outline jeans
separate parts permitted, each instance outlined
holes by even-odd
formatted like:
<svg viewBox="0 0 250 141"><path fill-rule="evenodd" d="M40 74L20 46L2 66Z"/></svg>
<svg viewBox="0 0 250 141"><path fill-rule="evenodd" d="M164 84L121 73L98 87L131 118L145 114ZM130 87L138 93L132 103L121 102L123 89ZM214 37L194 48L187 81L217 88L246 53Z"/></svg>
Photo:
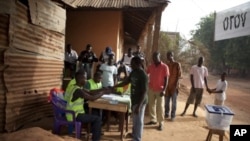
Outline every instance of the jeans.
<svg viewBox="0 0 250 141"><path fill-rule="evenodd" d="M141 107L140 111L137 115L133 113L135 112L134 111L137 105L133 105L132 108L133 122L133 126L132 131L133 141L141 141L143 131L144 123L144 116L146 104L143 104Z"/></svg>
<svg viewBox="0 0 250 141"><path fill-rule="evenodd" d="M78 114L76 118L76 120L82 122L82 124L92 123L91 124L91 131L93 135L92 136L92 141L99 141L101 136L101 117L93 115L85 114Z"/></svg>
<svg viewBox="0 0 250 141"><path fill-rule="evenodd" d="M92 64L90 63L82 63L81 69L85 70L87 73L87 79L91 79L92 77Z"/></svg>
<svg viewBox="0 0 250 141"><path fill-rule="evenodd" d="M64 61L64 76L68 77L66 76L68 75L72 78L74 78L74 77L76 70L76 64L75 63L71 63L66 61ZM67 71L69 71L69 74L67 74L66 75Z"/></svg>
<svg viewBox="0 0 250 141"><path fill-rule="evenodd" d="M171 111L171 118L175 118L176 114L177 100L177 96L178 94L176 89L173 95L167 95L165 98L165 117L169 117L170 103L170 98L172 102Z"/></svg>

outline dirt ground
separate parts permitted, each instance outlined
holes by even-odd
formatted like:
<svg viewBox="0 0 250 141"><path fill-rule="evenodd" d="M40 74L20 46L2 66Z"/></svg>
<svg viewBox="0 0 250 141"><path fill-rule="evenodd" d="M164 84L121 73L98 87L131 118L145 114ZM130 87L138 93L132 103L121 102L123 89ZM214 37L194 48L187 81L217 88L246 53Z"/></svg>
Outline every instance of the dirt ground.
<svg viewBox="0 0 250 141"><path fill-rule="evenodd" d="M209 95L206 91L203 97L203 101L201 105L198 109L198 118L194 118L191 114L192 114L193 107L191 104L188 110L186 116L182 117L180 115L184 108L187 97L189 93L190 83L188 75L185 75L181 81L181 89L180 93L178 97L177 116L175 121L173 122L166 120L164 124L164 130L160 131L156 130L157 126L144 126L144 129L142 141L183 141L189 140L196 141L205 141L208 131L207 125L205 121L206 111L204 107L205 104L213 104L214 95ZM250 80L241 79L228 77L227 79L229 86L227 92L227 99L225 105L229 107L235 114L232 121L232 124L250 124L250 101L249 103L250 95ZM51 132L53 121L52 117L48 117L36 122L24 126L22 130L16 132L5 134L0 135L0 140L3 141L69 141L76 141L77 139L73 138L75 134L71 135L67 135L67 132L63 133L59 136L52 134ZM102 141L106 141L119 140L119 134L117 131L117 126L113 124L111 132L104 132L104 135L102 137ZM208 78L209 87L212 88L215 86L219 76L211 75ZM219 140L217 135L213 135L212 141L217 141ZM228 132L224 138L224 141L229 141L229 137ZM147 114L145 117L145 122L149 121ZM83 134L81 140L87 140ZM131 122L129 125L129 133L131 130ZM124 141L128 141L128 138L124 138Z"/></svg>

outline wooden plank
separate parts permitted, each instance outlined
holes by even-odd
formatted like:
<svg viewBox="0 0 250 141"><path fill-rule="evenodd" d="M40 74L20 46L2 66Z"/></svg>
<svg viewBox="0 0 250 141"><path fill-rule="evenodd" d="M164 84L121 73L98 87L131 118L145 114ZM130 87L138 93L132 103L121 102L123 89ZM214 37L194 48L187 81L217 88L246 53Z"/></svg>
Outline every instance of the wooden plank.
<svg viewBox="0 0 250 141"><path fill-rule="evenodd" d="M15 1L13 0L0 0L0 13L11 14L13 11L15 5Z"/></svg>
<svg viewBox="0 0 250 141"><path fill-rule="evenodd" d="M66 10L58 6L54 3L49 0L39 0L41 1L33 0L29 0L30 11L31 19L32 23L39 26L43 27L47 29L59 32L63 34L65 34L66 16Z"/></svg>

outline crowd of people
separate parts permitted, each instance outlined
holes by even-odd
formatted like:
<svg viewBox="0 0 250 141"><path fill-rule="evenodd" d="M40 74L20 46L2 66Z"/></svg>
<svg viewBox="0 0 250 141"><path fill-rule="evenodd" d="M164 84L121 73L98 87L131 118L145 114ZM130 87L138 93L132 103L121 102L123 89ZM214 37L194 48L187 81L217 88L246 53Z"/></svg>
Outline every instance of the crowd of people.
<svg viewBox="0 0 250 141"><path fill-rule="evenodd" d="M179 82L182 76L181 62L175 61L173 52L169 51L166 53L167 59L165 64L161 59L161 53L156 51L152 55L152 63L147 66L144 65L145 56L141 50L141 46L138 45L134 53L130 47L127 51L117 63L115 61L115 53L113 52L111 47L106 47L98 59L94 53L93 53L91 44L87 44L86 49L80 53L78 59L70 47L64 56L75 57L72 65L76 65L77 60L80 62L78 71L75 70L76 66L69 69L76 72L73 79L69 83L65 92L65 99L67 102L67 109L72 110L76 112L76 120L86 123L91 123L92 130L92 139L96 141L100 140L101 132L101 127L103 120L103 113L98 109L94 109L91 115L88 112L88 108L87 101L100 98L103 94L116 93L122 94L125 91L118 89L130 84L129 90L132 106L131 106L133 126L131 136L133 141L141 141L144 125L158 125L156 129L160 131L164 129L164 119L170 119L170 121L175 121L177 105L177 99L179 92ZM207 82L208 72L207 68L203 65L204 61L204 57L199 57L197 65L192 66L190 70L190 77L191 87L189 96L186 102L186 105L181 115L184 116L190 104L194 104L193 117L199 117L196 113L197 108L201 103L204 90L211 94L215 94L214 105L223 105L226 98L227 81L226 80L226 72L221 73L221 79L219 79L216 88L210 89ZM144 118L146 107L147 105L150 121L144 124ZM98 61L102 62L96 66L95 72L92 79L92 71L93 63ZM70 65L65 63L65 67ZM71 117L66 117L70 120Z"/></svg>

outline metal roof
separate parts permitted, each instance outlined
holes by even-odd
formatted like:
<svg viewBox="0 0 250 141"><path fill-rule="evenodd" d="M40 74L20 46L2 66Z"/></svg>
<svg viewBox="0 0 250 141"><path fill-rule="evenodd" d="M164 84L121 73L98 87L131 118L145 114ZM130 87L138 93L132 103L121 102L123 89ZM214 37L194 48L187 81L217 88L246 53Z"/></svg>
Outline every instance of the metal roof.
<svg viewBox="0 0 250 141"><path fill-rule="evenodd" d="M156 8L160 8L163 9L167 6L170 1L166 0L60 0L63 2L67 5L68 5L76 9L119 9L123 11L123 14L124 32L125 34L130 36L137 41L138 41L148 20Z"/></svg>
<svg viewBox="0 0 250 141"><path fill-rule="evenodd" d="M126 7L143 8L152 7L156 7L163 4L166 4L170 1L166 0L61 0L65 3L71 6L76 8L81 7L85 7L102 8L122 8Z"/></svg>

